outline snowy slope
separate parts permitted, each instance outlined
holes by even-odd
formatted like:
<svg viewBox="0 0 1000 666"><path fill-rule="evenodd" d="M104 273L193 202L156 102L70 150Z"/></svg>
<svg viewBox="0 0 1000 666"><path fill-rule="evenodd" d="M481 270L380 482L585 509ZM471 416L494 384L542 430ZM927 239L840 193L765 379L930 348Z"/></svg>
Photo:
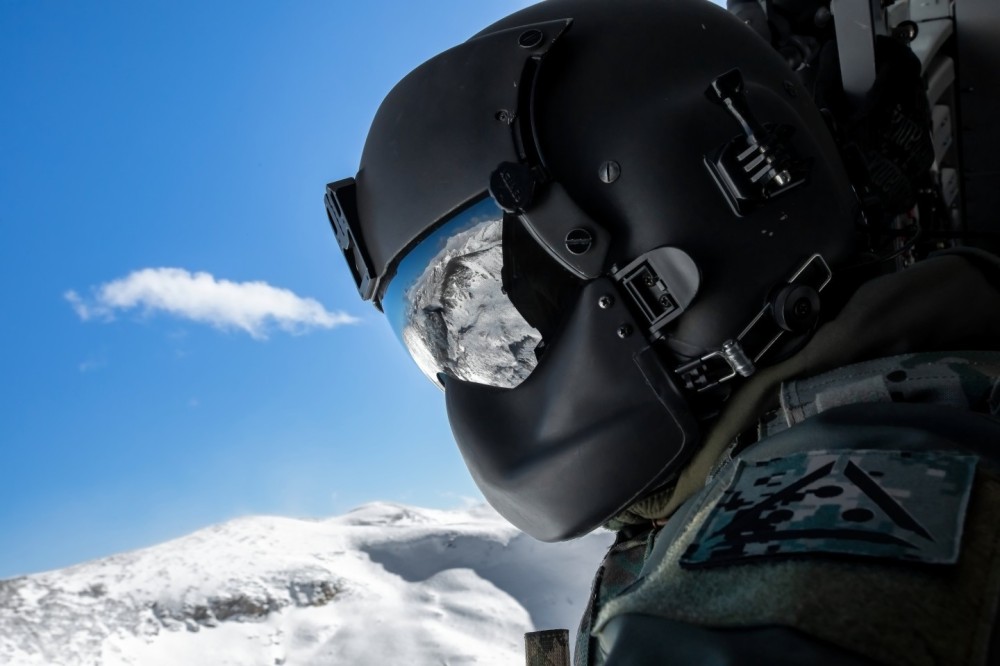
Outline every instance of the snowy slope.
<svg viewBox="0 0 1000 666"><path fill-rule="evenodd" d="M377 502L338 517L318 522L266 516L238 519L157 546L46 573L0 581L0 664L95 664L284 666L322 664L523 664L522 634L535 629L566 627L573 632L589 592L589 582L611 540L606 532L565 544L543 544L521 534L487 507L442 512Z"/></svg>

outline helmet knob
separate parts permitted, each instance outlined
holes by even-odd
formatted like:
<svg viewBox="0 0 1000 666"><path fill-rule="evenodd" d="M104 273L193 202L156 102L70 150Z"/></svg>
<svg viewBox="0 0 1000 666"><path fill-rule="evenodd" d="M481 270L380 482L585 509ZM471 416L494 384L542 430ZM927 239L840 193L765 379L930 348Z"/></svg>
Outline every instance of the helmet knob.
<svg viewBox="0 0 1000 666"><path fill-rule="evenodd" d="M491 174L489 184L489 193L501 209L509 213L521 213L528 209L533 201L539 181L532 169L527 165L514 162L502 162Z"/></svg>
<svg viewBox="0 0 1000 666"><path fill-rule="evenodd" d="M772 314L776 322L783 330L793 333L803 333L809 331L817 322L820 310L820 300L818 292L813 287L802 284L787 284L778 291L772 300Z"/></svg>

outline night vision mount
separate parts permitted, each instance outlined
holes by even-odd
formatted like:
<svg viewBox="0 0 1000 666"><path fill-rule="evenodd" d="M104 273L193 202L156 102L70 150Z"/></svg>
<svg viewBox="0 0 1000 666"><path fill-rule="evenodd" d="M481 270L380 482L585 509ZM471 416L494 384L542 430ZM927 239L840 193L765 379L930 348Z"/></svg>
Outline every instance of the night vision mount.
<svg viewBox="0 0 1000 666"><path fill-rule="evenodd" d="M324 199L328 218L360 295L363 300L373 300L378 284L378 276L364 247L357 222L356 184L354 178L347 178L327 184ZM381 309L376 299L376 306Z"/></svg>

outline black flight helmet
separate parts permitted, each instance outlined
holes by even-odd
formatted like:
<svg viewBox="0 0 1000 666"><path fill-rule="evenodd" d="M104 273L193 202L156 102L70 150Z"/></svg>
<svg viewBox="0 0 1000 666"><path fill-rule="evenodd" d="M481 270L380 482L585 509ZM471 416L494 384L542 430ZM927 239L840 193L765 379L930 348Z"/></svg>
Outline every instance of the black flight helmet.
<svg viewBox="0 0 1000 666"><path fill-rule="evenodd" d="M547 0L508 17L415 69L387 95L372 124L357 176L327 186L326 209L362 296L381 308L421 369L445 390L449 420L467 466L489 502L512 523L539 539L551 541L581 536L676 476L700 444L702 432L732 385L808 337L818 320L821 292L836 269L854 256L856 200L822 116L779 54L742 22L704 0Z"/></svg>

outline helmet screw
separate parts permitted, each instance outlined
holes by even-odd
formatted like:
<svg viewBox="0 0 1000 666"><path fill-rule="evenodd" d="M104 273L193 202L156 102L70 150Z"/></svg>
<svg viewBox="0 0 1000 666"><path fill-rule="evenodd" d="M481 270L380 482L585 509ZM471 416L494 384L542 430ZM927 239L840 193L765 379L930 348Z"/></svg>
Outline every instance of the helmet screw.
<svg viewBox="0 0 1000 666"><path fill-rule="evenodd" d="M569 232L565 239L565 245L568 251L575 255L580 255L586 253L591 249L593 242L593 236L587 229L577 228Z"/></svg>
<svg viewBox="0 0 1000 666"><path fill-rule="evenodd" d="M614 299L608 295L602 295L598 300L598 306L602 309L607 309L611 308L614 303Z"/></svg>
<svg viewBox="0 0 1000 666"><path fill-rule="evenodd" d="M617 330L617 334L619 338L624 339L628 337L632 334L633 330L631 326L627 324L622 324Z"/></svg>
<svg viewBox="0 0 1000 666"><path fill-rule="evenodd" d="M601 181L607 184L615 182L619 177L621 173L621 168L619 164L612 160L604 162L600 167L599 172L599 177Z"/></svg>
<svg viewBox="0 0 1000 666"><path fill-rule="evenodd" d="M496 112L495 117L497 121L507 124L510 124L512 120L512 117L509 111L505 109L501 109Z"/></svg>
<svg viewBox="0 0 1000 666"><path fill-rule="evenodd" d="M812 307L808 299L802 298L797 301L793 307L793 313L797 318L804 319L810 315L812 311Z"/></svg>
<svg viewBox="0 0 1000 666"><path fill-rule="evenodd" d="M544 37L543 33L539 30L535 29L530 29L522 32L518 39L518 44L523 48L529 49L538 46L543 41Z"/></svg>

